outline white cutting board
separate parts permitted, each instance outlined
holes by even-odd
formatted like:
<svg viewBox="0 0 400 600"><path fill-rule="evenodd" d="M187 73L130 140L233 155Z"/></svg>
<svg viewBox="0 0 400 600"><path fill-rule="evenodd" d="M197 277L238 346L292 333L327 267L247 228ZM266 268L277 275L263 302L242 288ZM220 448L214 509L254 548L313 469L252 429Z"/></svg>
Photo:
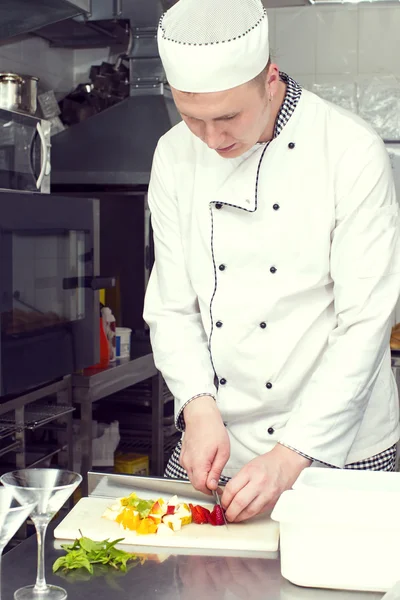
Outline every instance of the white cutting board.
<svg viewBox="0 0 400 600"><path fill-rule="evenodd" d="M123 544L141 546L222 550L232 550L266 552L277 552L279 540L279 524L273 521L267 516L262 515L243 523L229 524L227 528L223 526L214 527L208 524L202 525L191 524L183 527L180 531L170 536L163 536L155 534L143 535L137 535L133 532L122 528L115 522L102 518L102 515L107 507L113 504L115 500L108 498L87 497L80 500L54 531L55 539L74 540L82 535L90 538L95 541L100 541L108 538L112 540L119 538L124 538ZM213 509L211 505L203 505Z"/></svg>

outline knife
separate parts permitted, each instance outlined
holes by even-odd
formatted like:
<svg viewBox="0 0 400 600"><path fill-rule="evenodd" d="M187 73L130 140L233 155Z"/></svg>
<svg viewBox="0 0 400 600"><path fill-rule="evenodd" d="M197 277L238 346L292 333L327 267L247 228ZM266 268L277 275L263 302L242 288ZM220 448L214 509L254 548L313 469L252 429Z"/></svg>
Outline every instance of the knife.
<svg viewBox="0 0 400 600"><path fill-rule="evenodd" d="M228 530L228 524L226 519L224 510L222 507L220 497L217 491L216 490L212 490L212 494L214 498L215 503L221 508L222 513L225 526Z"/></svg>

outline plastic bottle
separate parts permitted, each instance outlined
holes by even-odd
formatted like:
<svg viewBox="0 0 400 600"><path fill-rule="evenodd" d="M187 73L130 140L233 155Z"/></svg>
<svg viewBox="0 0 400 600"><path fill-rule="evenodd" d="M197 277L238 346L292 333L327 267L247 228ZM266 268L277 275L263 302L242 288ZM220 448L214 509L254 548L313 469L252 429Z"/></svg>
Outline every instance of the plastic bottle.
<svg viewBox="0 0 400 600"><path fill-rule="evenodd" d="M109 346L107 338L105 331L104 323L104 319L101 313L101 306L100 308L99 329L100 355L100 359L98 363L87 368L86 370L90 370L95 369L104 368L108 366L110 361L109 352Z"/></svg>
<svg viewBox="0 0 400 600"><path fill-rule="evenodd" d="M108 343L109 349L109 360L112 362L116 360L116 320L110 308L105 306L101 311L104 323L104 327Z"/></svg>

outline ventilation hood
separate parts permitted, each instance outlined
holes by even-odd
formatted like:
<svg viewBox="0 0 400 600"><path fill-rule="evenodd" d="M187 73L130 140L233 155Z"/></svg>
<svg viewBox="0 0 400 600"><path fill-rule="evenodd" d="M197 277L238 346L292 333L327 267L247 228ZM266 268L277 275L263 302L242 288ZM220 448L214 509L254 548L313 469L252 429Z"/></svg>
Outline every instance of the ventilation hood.
<svg viewBox="0 0 400 600"><path fill-rule="evenodd" d="M148 185L153 156L159 138L181 119L175 107L169 87L165 83L165 75L158 52L156 37L158 22L163 10L160 0L124 0L122 17L130 23L133 43L128 45L125 56L129 59L130 83L130 96L107 109L53 136L51 153L52 171L51 181L53 185L96 186L127 186Z"/></svg>
<svg viewBox="0 0 400 600"><path fill-rule="evenodd" d="M2 0L0 8L0 43L12 37L34 31L44 26L81 15L88 11L90 6L90 0Z"/></svg>
<svg viewBox="0 0 400 600"><path fill-rule="evenodd" d="M153 155L159 138L180 120L175 107L169 89L161 87L162 94L131 96L110 108L52 137L51 161L52 165L52 184L59 185L106 186L127 186L148 185Z"/></svg>

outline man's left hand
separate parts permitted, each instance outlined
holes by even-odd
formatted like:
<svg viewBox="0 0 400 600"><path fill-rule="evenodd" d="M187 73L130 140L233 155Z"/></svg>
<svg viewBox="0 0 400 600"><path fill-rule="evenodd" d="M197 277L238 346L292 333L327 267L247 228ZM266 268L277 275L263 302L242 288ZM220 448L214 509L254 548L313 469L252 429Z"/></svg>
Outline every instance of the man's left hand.
<svg viewBox="0 0 400 600"><path fill-rule="evenodd" d="M271 511L282 493L286 490L291 489L302 470L310 465L311 461L294 451L278 443L271 451L254 459L241 469L238 474L231 479L225 487L221 500L222 505L226 512L226 519L231 522L240 522L255 516L260 513Z"/></svg>

